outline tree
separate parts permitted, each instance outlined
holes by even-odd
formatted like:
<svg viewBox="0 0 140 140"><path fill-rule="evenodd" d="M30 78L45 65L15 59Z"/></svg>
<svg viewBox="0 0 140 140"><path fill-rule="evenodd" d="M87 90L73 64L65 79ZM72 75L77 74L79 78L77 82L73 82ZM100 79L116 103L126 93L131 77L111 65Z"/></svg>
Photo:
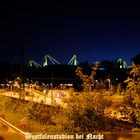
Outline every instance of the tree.
<svg viewBox="0 0 140 140"><path fill-rule="evenodd" d="M76 75L79 76L82 81L84 90L86 92L91 92L91 88L92 84L95 84L95 79L94 78L96 74L96 71L98 67L98 65L95 65L95 66L92 71L90 75L88 75L84 74L82 70L84 70L80 67L79 66L76 70Z"/></svg>
<svg viewBox="0 0 140 140"><path fill-rule="evenodd" d="M61 112L60 118L61 120L64 119L61 122L61 125L62 131L77 132L90 132L107 130L108 126L109 127L108 123L108 119L104 117L104 109L109 106L111 105L111 101L109 100L104 99L103 93L101 92L94 94L90 94L85 92L82 94L77 94L79 95L71 94L70 94L69 98L65 99L64 102L68 104L67 105L65 109L64 107L62 114Z"/></svg>
<svg viewBox="0 0 140 140"><path fill-rule="evenodd" d="M84 74L85 73L89 75L91 72L91 65L87 62L89 61L86 61L79 63L79 67L81 67Z"/></svg>
<svg viewBox="0 0 140 140"><path fill-rule="evenodd" d="M131 72L130 70L130 74L127 80L125 80L125 83L127 83L126 93L127 93L125 98L125 102L131 109L132 110L130 114L130 119L134 125L135 127L139 125L140 127L140 65L135 65L133 62L131 66L130 65ZM125 108L128 110L131 110L127 108Z"/></svg>
<svg viewBox="0 0 140 140"><path fill-rule="evenodd" d="M130 75L127 79L126 81L125 79L125 83L127 83L127 92L130 92L135 94L139 94L140 92L140 65L135 65L133 62L132 64L129 68L131 69L130 74Z"/></svg>
<svg viewBox="0 0 140 140"><path fill-rule="evenodd" d="M108 60L104 60L100 62L100 65L106 69L110 71L110 70L114 69L114 62Z"/></svg>
<svg viewBox="0 0 140 140"><path fill-rule="evenodd" d="M115 62L114 61L104 60L100 62L101 68L102 66L105 70L104 74L105 76L105 78L110 79L113 83L115 80L116 75L115 68Z"/></svg>
<svg viewBox="0 0 140 140"><path fill-rule="evenodd" d="M136 65L139 64L140 64L140 53L138 53L135 57L131 58L131 61L135 63Z"/></svg>

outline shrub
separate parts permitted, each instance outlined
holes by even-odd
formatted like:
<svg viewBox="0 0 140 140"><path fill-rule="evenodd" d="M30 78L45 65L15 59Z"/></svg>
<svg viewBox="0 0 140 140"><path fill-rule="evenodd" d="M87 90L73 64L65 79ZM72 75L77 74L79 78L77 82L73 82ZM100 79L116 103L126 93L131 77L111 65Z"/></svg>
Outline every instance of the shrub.
<svg viewBox="0 0 140 140"><path fill-rule="evenodd" d="M124 101L126 105L127 103L128 107L132 109L132 111L129 117L131 121L134 125L134 127L136 126L140 126L140 65L135 65L133 62L131 67L130 65L131 70L130 74L128 78L125 82L126 83L127 83L126 93L125 97L125 101Z"/></svg>
<svg viewBox="0 0 140 140"><path fill-rule="evenodd" d="M76 74L82 81L82 85L84 89L85 92L91 92L91 85L93 84L94 86L95 82L95 79L94 78L96 74L96 71L98 67L98 65L95 65L95 67L92 71L90 75L88 75L84 74L81 67L78 67L76 70Z"/></svg>
<svg viewBox="0 0 140 140"><path fill-rule="evenodd" d="M75 131L82 132L89 132L105 130L107 128L108 124L107 120L104 116L104 109L111 103L109 100L105 100L103 95L102 94L102 93L91 94L87 93L82 93L84 94L74 95L70 95L70 97L64 101L67 103L67 107L63 109L62 114L60 114L61 119L63 120L61 124L62 126L62 131L66 131L75 132Z"/></svg>

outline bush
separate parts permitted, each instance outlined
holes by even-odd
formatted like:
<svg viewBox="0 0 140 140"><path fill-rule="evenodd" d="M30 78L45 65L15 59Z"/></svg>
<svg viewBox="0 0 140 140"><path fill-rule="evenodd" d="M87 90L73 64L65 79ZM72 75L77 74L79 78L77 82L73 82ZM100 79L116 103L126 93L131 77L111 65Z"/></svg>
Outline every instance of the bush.
<svg viewBox="0 0 140 140"><path fill-rule="evenodd" d="M70 95L70 97L64 101L67 103L66 109L65 107L60 115L62 121L63 120L61 124L62 131L77 132L75 131L82 132L89 132L105 130L108 126L108 124L107 120L104 116L104 109L108 106L109 106L111 102L109 100L105 100L103 95L101 94L103 93L88 94L90 93L82 93L84 94L74 95Z"/></svg>
<svg viewBox="0 0 140 140"><path fill-rule="evenodd" d="M134 124L134 127L140 126L140 65L136 65L133 63L131 67L130 65L131 70L130 74L128 78L125 82L126 83L127 83L126 93L125 98L125 104L128 105L128 108L131 108L132 111L130 115L129 116L130 121Z"/></svg>

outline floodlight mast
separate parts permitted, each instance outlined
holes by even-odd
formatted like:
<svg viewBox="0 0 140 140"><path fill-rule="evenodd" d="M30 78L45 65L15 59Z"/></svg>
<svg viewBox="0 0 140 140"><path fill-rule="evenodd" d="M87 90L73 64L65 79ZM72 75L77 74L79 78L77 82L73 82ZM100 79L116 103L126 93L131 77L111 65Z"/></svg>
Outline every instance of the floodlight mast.
<svg viewBox="0 0 140 140"><path fill-rule="evenodd" d="M50 65L49 64L49 60L53 65L60 64L60 62L59 62L51 56L47 54L47 56L46 54L43 60L44 64L43 62L43 67ZM68 63L68 65L72 65L77 66L79 64L77 60L77 55L74 54ZM34 67L32 66L38 67L36 68L42 67L42 66L38 64L38 63L33 60L30 60L28 64L29 67Z"/></svg>
<svg viewBox="0 0 140 140"><path fill-rule="evenodd" d="M51 61L52 64L60 64L60 62L59 62L55 59L49 55L46 55L44 58L43 68L44 66L48 66L48 60Z"/></svg>
<svg viewBox="0 0 140 140"><path fill-rule="evenodd" d="M48 66L48 59L46 55L44 58L43 68L44 66Z"/></svg>
<svg viewBox="0 0 140 140"><path fill-rule="evenodd" d="M119 68L128 68L127 63L121 58L120 57L117 61L118 65L119 63Z"/></svg>
<svg viewBox="0 0 140 140"><path fill-rule="evenodd" d="M40 65L36 62L34 60L30 60L28 64L29 68L30 67L36 66L34 67L38 68L42 66Z"/></svg>
<svg viewBox="0 0 140 140"><path fill-rule="evenodd" d="M74 65L75 66L79 64L77 60L77 55L76 57L75 53L68 63L68 65Z"/></svg>

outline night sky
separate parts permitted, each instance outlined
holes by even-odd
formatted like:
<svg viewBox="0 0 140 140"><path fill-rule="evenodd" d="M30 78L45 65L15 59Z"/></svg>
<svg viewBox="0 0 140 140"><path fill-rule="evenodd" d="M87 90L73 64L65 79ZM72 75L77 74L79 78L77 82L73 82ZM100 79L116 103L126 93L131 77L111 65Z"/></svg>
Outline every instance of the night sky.
<svg viewBox="0 0 140 140"><path fill-rule="evenodd" d="M41 64L44 56L48 54L59 61L61 63L66 64L72 58L73 54L77 54L78 61L81 62L88 61L91 63L98 60L98 61L107 59L108 60L112 60L122 58L130 65L130 59L140 52L140 9L137 3L131 3L127 2L119 3L103 1L99 1L99 3L91 1L80 1L76 0L72 2L67 0L61 1L56 0L37 1L30 1L24 2L19 1L15 2L14 1L8 2L5 1L0 3L0 61L8 61L12 63L18 63L20 58L20 51L22 44L22 34L24 34L24 40L26 56L26 61L32 59Z"/></svg>

